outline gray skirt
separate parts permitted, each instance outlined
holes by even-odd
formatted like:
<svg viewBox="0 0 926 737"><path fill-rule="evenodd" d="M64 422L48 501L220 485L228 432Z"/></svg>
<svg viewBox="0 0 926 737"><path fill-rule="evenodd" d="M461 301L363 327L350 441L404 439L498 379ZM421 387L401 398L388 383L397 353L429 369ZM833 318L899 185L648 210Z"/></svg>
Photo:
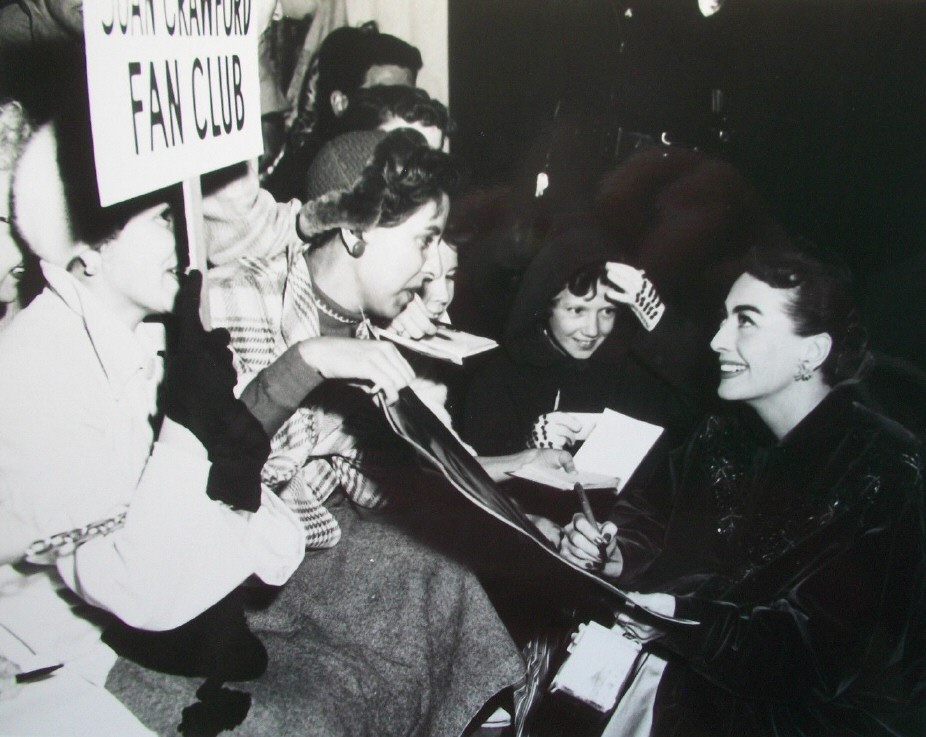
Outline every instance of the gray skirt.
<svg viewBox="0 0 926 737"><path fill-rule="evenodd" d="M343 506L334 510L342 529L342 540L332 549L309 552L298 570L264 607L248 612L250 626L267 648L270 665L259 680L226 685L249 695L250 706L242 723L226 734L271 737L294 735L387 737L391 735L458 737L488 699L523 679L524 665L518 651L474 575L466 567L416 541L378 515ZM203 680L156 673L120 658L106 685L142 722L161 735L176 735L185 713L197 702L196 692Z"/></svg>

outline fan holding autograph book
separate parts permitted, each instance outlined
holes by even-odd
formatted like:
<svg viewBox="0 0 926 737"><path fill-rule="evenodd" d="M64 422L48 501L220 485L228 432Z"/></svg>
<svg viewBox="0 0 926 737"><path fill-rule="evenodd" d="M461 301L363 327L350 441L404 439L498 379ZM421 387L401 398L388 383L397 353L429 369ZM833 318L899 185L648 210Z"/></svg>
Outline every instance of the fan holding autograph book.
<svg viewBox="0 0 926 737"><path fill-rule="evenodd" d="M701 413L696 391L709 354L690 326L660 299L657 288L643 272L621 261L615 245L596 228L582 224L559 234L544 246L526 270L508 320L502 345L474 376L468 388L462 420L462 436L482 454L510 453L525 447L556 447L574 451L591 429L584 415L609 409L666 429L659 447L667 449L683 439Z"/></svg>

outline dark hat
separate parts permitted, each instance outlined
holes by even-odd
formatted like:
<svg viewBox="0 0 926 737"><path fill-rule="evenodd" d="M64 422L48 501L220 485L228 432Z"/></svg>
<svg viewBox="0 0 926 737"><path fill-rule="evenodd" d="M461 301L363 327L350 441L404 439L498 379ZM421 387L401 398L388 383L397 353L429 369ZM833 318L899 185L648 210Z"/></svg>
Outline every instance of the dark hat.
<svg viewBox="0 0 926 737"><path fill-rule="evenodd" d="M359 178L364 168L370 161L379 142L386 136L386 132L379 130L366 130L346 133L326 143L313 161L306 175L306 201L312 201L330 193L350 190Z"/></svg>
<svg viewBox="0 0 926 737"><path fill-rule="evenodd" d="M371 163L376 147L388 134L380 130L366 130L346 133L328 142L317 155L309 169L306 180L306 203L300 212L298 223L299 234L303 239L339 227L364 229L376 224L369 218L378 218L378 212L363 216L343 206L344 195L351 192L359 181L366 166Z"/></svg>

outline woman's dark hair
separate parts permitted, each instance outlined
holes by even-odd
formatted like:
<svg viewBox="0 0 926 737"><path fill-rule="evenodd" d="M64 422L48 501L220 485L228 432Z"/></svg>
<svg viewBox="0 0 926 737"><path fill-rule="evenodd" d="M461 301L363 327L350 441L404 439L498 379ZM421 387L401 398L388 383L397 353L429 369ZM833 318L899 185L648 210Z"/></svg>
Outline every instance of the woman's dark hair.
<svg viewBox="0 0 926 737"><path fill-rule="evenodd" d="M820 369L824 380L829 386L856 376L866 356L867 332L861 321L861 315L854 298L851 273L847 265L833 253L827 252L806 240L797 239L786 243L764 244L753 248L747 256L746 273L774 288L793 290L787 311L798 335L805 336L827 333L832 338L832 349Z"/></svg>
<svg viewBox="0 0 926 737"><path fill-rule="evenodd" d="M348 108L344 115L343 125L346 130L358 130L373 129L393 118L399 118L409 123L416 123L424 127L436 127L446 135L452 131L452 125L447 108L439 101L432 98L422 89L398 85L377 85L366 88L361 88L351 93Z"/></svg>
<svg viewBox="0 0 926 737"><path fill-rule="evenodd" d="M381 227L393 226L405 221L411 214L430 201L440 200L443 195L454 196L461 185L461 173L454 159L449 154L430 148L423 135L414 129L403 128L389 132L376 147L372 161L364 168L359 182L341 197L340 206L350 220L358 222L371 220L371 213L379 212L376 224Z"/></svg>

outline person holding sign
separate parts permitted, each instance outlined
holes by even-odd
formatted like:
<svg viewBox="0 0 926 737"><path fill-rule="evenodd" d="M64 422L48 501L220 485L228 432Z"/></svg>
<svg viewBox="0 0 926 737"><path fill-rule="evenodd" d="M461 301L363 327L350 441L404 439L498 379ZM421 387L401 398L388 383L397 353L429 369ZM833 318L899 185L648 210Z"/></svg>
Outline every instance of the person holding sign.
<svg viewBox="0 0 926 737"><path fill-rule="evenodd" d="M233 393L234 373L225 333L204 331L198 316L198 280L181 276L174 227L179 188L158 191L108 207L99 206L86 96L76 87L56 118L32 135L17 163L13 183L15 227L39 258L48 286L3 332L0 358L0 652L4 681L0 703L0 732L7 734L149 734L104 685L117 657L101 640L101 629L126 626L147 632L175 631L216 606L252 574L275 586L284 583L304 556L304 534L293 514L274 496L261 491L259 473L269 450L268 438ZM245 678L259 674L266 654L247 629L239 609L238 630L226 632L211 619L187 651L173 650L177 665L198 677ZM170 313L178 302L178 330L164 370L142 324L146 317ZM160 420L157 401L159 388L167 416ZM239 656L255 658L240 671Z"/></svg>
<svg viewBox="0 0 926 737"><path fill-rule="evenodd" d="M629 629L652 638L651 653L603 734L617 735L914 735L923 732L926 598L926 537L923 504L924 450L910 432L864 406L857 377L866 355L865 333L855 309L846 267L810 245L785 242L756 248L726 298L722 323L711 343L720 364L719 396L740 406L707 418L646 490L628 490L618 500L608 522L616 527L602 573L645 606L698 623L694 626L670 625L620 614ZM578 565L600 565L599 532L581 514L568 526L559 552Z"/></svg>
<svg viewBox="0 0 926 737"><path fill-rule="evenodd" d="M276 493L301 517L310 551L292 579L264 608L251 613L248 623L268 648L269 668L251 692L252 707L241 729L248 734L398 734L459 735L486 701L521 678L523 666L515 646L472 572L403 532L386 503L416 469L411 448L390 430L369 395L391 402L415 375L394 344L371 339L368 321L394 318L413 298L429 273L440 273L438 246L458 174L450 156L430 148L418 131L404 130L349 133L330 142L313 164L313 184L323 194L299 209L285 252L270 258L246 258L211 270L210 293L213 321L230 330L241 397L271 437L273 449L262 473L263 487ZM175 680L159 682L166 701L152 699L139 706L148 724L164 734L171 731L182 708L194 700L195 682L178 691ZM127 692L139 673L127 667L118 674Z"/></svg>

